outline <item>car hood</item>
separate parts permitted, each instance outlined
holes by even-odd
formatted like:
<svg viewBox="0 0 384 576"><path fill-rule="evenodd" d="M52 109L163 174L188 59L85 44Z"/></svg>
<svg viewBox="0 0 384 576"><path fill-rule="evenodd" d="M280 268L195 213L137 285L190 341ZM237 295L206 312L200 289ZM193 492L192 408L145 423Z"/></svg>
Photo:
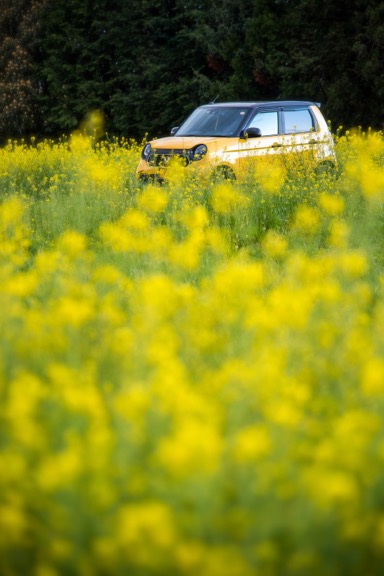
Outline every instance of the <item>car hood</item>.
<svg viewBox="0 0 384 576"><path fill-rule="evenodd" d="M150 142L153 149L179 149L186 150L192 148L197 145L202 144L206 144L214 141L218 139L215 137L210 137L204 136L200 137L192 136L179 137L175 136L173 137L167 137L154 140Z"/></svg>

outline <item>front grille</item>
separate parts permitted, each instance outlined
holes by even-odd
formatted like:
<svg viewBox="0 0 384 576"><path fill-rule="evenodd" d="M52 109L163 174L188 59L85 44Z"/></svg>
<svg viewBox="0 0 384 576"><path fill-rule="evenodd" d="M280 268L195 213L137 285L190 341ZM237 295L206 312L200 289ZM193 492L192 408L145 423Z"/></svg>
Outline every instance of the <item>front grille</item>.
<svg viewBox="0 0 384 576"><path fill-rule="evenodd" d="M187 166L190 162L188 151L179 149L172 149L174 150L166 149L153 149L149 158L148 163L152 166L167 166L172 158L176 157L181 159L183 165Z"/></svg>

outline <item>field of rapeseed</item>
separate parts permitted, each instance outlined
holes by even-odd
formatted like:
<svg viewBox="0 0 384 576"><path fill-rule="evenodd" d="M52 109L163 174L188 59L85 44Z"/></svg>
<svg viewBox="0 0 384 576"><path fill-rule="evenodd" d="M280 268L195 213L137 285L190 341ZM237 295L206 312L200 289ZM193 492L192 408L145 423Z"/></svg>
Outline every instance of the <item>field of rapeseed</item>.
<svg viewBox="0 0 384 576"><path fill-rule="evenodd" d="M384 562L384 166L384 144L381 134L345 134L337 139L338 177L314 176L302 162L286 157L280 166L266 165L262 175L251 170L243 182L211 184L192 180L176 165L166 185L138 185L134 173L140 149L132 142L108 142L95 147L80 137L53 143L9 143L0 152L0 576L341 576L381 575Z"/></svg>

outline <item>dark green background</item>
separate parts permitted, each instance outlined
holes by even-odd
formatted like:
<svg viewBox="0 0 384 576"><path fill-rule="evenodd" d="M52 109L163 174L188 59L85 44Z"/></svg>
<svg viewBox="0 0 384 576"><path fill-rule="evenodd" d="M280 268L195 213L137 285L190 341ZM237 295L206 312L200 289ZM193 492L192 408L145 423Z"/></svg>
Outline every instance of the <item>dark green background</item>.
<svg viewBox="0 0 384 576"><path fill-rule="evenodd" d="M17 137L32 134L55 137L73 130L89 110L99 108L104 111L108 133L141 139L147 134L151 137L166 134L197 106L212 100L255 100L285 98L311 99L322 103L322 109L334 129L339 126L382 129L383 122L384 68L384 3L370 0L46 0L0 0L0 138Z"/></svg>

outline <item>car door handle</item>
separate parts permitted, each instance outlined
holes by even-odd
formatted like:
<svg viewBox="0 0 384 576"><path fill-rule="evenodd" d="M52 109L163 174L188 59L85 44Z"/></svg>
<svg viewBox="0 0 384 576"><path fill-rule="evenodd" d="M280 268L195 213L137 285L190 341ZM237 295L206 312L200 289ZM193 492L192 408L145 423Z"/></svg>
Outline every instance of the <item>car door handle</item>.
<svg viewBox="0 0 384 576"><path fill-rule="evenodd" d="M281 144L277 142L274 143L270 146L273 148L277 148L282 147L282 144Z"/></svg>

